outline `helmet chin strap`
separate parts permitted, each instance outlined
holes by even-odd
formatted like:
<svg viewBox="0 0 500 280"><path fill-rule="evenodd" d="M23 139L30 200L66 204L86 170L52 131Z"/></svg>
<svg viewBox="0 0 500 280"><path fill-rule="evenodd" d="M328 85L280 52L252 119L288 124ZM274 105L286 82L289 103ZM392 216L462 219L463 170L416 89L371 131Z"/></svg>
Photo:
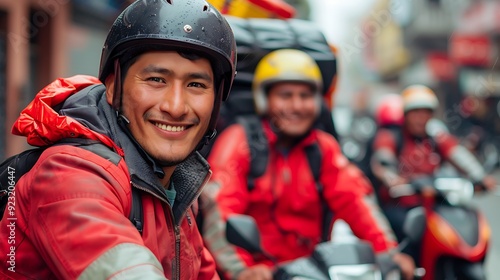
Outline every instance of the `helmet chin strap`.
<svg viewBox="0 0 500 280"><path fill-rule="evenodd" d="M202 149L205 146L209 145L211 141L215 138L217 134L217 130L215 129L214 128L211 132L207 131L207 132L203 137L199 144L197 145L196 150L198 151Z"/></svg>
<svg viewBox="0 0 500 280"><path fill-rule="evenodd" d="M121 71L119 59L117 57L114 62L114 75L115 73L114 82L114 91L113 95L112 106L116 111L117 112L117 116L121 113L122 93L121 72Z"/></svg>
<svg viewBox="0 0 500 280"><path fill-rule="evenodd" d="M151 164L152 167L154 172L158 177L158 178L162 179L165 177L165 173L160 163L149 155L136 140L133 136L128 126L130 122L127 118L118 111L116 111L117 117L117 121L119 125L121 128L136 147L139 152L146 161Z"/></svg>

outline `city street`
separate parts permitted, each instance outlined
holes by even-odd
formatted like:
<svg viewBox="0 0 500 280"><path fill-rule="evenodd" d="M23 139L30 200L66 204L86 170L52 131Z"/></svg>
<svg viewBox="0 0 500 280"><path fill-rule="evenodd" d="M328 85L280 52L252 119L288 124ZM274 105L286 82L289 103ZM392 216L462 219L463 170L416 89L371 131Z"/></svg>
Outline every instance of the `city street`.
<svg viewBox="0 0 500 280"><path fill-rule="evenodd" d="M499 279L500 273L500 219L499 215L500 203L500 196L488 195L489 196L477 197L474 202L477 206L482 210L486 217L490 225L492 232L492 238L489 253L486 260L486 268L488 279ZM500 183L500 173L496 173L495 176Z"/></svg>

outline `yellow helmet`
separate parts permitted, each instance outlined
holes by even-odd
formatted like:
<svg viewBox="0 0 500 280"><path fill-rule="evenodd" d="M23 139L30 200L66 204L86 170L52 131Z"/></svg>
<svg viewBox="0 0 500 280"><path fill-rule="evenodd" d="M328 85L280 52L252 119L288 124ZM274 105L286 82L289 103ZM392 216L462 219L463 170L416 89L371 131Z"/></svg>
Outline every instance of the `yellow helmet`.
<svg viewBox="0 0 500 280"><path fill-rule="evenodd" d="M302 82L311 84L317 92L318 101L320 101L323 82L321 72L314 59L304 52L296 49L281 49L272 52L263 57L258 64L255 71L252 88L253 88L253 94L256 110L259 115L263 115L267 113L267 102L266 89L271 85L277 82Z"/></svg>
<svg viewBox="0 0 500 280"><path fill-rule="evenodd" d="M401 94L402 96L404 107L404 111L405 113L411 110L418 109L427 109L436 110L439 104L439 102L435 94L431 89L426 86L422 85L413 85L404 89Z"/></svg>

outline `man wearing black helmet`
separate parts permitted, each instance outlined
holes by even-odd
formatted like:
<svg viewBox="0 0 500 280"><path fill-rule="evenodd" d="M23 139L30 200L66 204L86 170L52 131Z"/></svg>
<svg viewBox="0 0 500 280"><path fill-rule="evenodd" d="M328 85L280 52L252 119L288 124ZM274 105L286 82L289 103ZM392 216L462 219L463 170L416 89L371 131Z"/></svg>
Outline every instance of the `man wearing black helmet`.
<svg viewBox="0 0 500 280"><path fill-rule="evenodd" d="M0 251L5 260L0 271L0 278L27 279L130 279L216 279L214 260L205 249L194 219L195 202L211 173L207 163L196 151L213 137L216 120L221 102L227 98L235 72L235 44L230 27L217 10L202 0L185 1L140 0L127 7L111 27L102 52L99 79L87 76L77 76L56 81L40 91L14 124L13 133L26 136L29 144L47 147L34 166L16 185L16 208L2 219ZM15 227L8 227L15 220Z"/></svg>

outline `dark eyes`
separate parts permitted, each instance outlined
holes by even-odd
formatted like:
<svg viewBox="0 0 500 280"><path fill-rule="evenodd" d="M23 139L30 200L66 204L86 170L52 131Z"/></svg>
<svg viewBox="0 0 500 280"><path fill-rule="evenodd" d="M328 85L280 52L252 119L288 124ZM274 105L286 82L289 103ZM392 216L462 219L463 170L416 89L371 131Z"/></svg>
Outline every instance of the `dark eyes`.
<svg viewBox="0 0 500 280"><path fill-rule="evenodd" d="M150 77L145 80L150 81L156 83L161 83L165 84L166 83L165 79L158 77ZM190 82L188 85L188 87L204 88L208 88L207 87L204 83L196 82Z"/></svg>
<svg viewBox="0 0 500 280"><path fill-rule="evenodd" d="M146 79L149 81L160 83L165 83L165 80L159 77L150 77Z"/></svg>
<svg viewBox="0 0 500 280"><path fill-rule="evenodd" d="M189 86L200 88L207 88L207 86L205 84L197 82L193 82L189 83Z"/></svg>
<svg viewBox="0 0 500 280"><path fill-rule="evenodd" d="M304 99L313 98L315 94L312 92L300 92L299 95L300 98ZM282 98L284 98L288 99L293 97L293 93L288 91L284 91L286 92L279 92L278 95L279 96Z"/></svg>

